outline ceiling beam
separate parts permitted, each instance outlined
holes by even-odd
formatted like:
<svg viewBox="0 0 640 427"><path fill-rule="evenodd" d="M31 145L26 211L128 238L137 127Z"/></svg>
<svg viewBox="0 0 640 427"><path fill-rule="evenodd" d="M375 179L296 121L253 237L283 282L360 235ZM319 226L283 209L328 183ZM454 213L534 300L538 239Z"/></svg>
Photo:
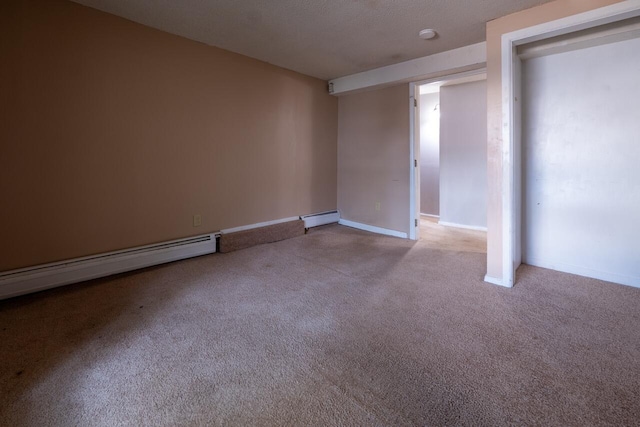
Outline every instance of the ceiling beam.
<svg viewBox="0 0 640 427"><path fill-rule="evenodd" d="M379 68L334 79L329 81L330 92L334 95L340 95L407 82L423 80L432 78L486 67L486 41L456 49Z"/></svg>

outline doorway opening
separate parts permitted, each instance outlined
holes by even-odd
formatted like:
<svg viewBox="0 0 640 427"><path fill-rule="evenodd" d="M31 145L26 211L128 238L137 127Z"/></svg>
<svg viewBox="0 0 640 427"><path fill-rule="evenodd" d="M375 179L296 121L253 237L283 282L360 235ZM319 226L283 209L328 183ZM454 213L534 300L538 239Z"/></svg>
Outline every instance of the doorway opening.
<svg viewBox="0 0 640 427"><path fill-rule="evenodd" d="M486 215L487 199L486 150L486 77L485 69L469 73L460 74L434 80L411 83L411 90L415 100L412 106L412 125L413 167L412 173L415 184L410 193L414 204L410 209L414 214L415 234L410 237L438 248L459 249L486 253Z"/></svg>

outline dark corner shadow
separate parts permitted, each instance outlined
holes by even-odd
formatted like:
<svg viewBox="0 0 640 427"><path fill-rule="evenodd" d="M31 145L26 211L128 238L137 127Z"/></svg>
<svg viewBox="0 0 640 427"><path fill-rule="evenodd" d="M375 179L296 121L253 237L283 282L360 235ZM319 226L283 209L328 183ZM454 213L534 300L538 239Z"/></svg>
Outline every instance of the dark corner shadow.
<svg viewBox="0 0 640 427"><path fill-rule="evenodd" d="M385 236L337 224L331 224L310 229L307 234L308 239L300 239L292 249L295 249L295 254L315 263L355 277L368 276L382 276L400 263L413 256L412 251L417 245L416 241L394 237Z"/></svg>
<svg viewBox="0 0 640 427"><path fill-rule="evenodd" d="M92 360L79 360L85 353L87 347L97 347L107 355L118 351L135 331L143 328L153 322L154 318L182 294L189 291L190 285L197 283L197 277L191 276L188 281L180 280L180 273L196 260L216 256L212 254L192 259L183 260L16 297L0 301L0 402L0 425L15 425L43 419L42 414L51 411L75 408L73 402L64 402L71 397L63 391L72 391L87 373L87 367L99 362L94 352L91 356ZM62 392L56 396L47 395L49 402L36 401L38 387L54 377L59 381L54 388ZM82 369L74 370L64 369L65 375L55 374L67 363ZM198 273L207 274L205 269L196 269ZM51 399L55 401L56 408L50 407Z"/></svg>

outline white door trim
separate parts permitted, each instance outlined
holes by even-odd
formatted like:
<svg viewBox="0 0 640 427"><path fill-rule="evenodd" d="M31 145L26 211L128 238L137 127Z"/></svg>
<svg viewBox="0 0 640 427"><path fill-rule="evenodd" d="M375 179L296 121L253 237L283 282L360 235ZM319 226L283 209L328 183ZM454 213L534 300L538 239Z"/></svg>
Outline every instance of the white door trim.
<svg viewBox="0 0 640 427"><path fill-rule="evenodd" d="M501 47L502 73L502 127L503 131L502 154L502 197L503 269L502 280L492 279L492 283L512 288L515 282L515 272L521 262L521 237L519 231L521 224L521 208L520 203L521 191L519 177L521 173L519 156L521 144L521 118L519 113L521 102L520 96L521 74L521 60L516 51L518 46L635 17L640 16L640 0L627 0L612 5L512 32L503 35Z"/></svg>
<svg viewBox="0 0 640 427"><path fill-rule="evenodd" d="M419 240L419 227L416 227L416 220L419 225L419 216L417 213L420 200L417 189L418 183L416 177L419 176L419 162L417 162L417 156L419 152L416 145L420 143L416 139L416 116L418 116L418 110L416 107L418 97L416 97L416 83L411 82L409 86L409 97L410 137L409 139L410 165L409 169L410 173L409 181L410 185L409 216L409 239L414 240Z"/></svg>

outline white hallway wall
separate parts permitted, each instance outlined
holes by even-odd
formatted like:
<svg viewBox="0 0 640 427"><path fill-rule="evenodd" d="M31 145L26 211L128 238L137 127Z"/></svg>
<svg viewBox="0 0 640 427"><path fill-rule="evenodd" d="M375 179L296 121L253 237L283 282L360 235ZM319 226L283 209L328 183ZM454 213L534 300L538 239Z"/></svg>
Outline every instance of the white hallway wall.
<svg viewBox="0 0 640 427"><path fill-rule="evenodd" d="M486 80L474 82L440 87L440 222L471 227L485 228L487 223L487 115Z"/></svg>
<svg viewBox="0 0 640 427"><path fill-rule="evenodd" d="M439 108L439 93L426 93L420 95L420 212L424 214L433 215L439 215L440 191L440 143L439 139L440 131Z"/></svg>

